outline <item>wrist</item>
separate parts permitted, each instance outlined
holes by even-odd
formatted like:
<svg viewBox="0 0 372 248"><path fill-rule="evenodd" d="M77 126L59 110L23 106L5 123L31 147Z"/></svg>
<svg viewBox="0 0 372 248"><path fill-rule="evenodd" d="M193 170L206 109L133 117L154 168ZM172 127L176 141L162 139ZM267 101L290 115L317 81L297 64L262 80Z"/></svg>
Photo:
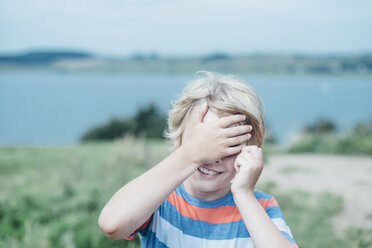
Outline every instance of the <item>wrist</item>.
<svg viewBox="0 0 372 248"><path fill-rule="evenodd" d="M185 163L196 169L199 165L199 163L197 158L194 153L190 151L189 147L185 146L186 145L182 145L177 149L177 153L178 151L181 157L182 156L183 161L187 162Z"/></svg>
<svg viewBox="0 0 372 248"><path fill-rule="evenodd" d="M233 191L232 189L232 192L234 199L239 201L240 199L249 200L257 200L254 194L254 190L237 190Z"/></svg>

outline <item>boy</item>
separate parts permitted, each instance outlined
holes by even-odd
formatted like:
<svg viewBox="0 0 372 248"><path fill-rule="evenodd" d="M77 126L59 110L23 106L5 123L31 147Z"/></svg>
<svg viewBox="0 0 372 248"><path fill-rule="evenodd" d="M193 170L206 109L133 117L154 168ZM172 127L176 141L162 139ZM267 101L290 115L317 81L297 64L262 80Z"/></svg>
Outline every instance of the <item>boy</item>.
<svg viewBox="0 0 372 248"><path fill-rule="evenodd" d="M151 169L118 190L102 210L99 219L99 226L110 239L132 239L137 232L140 236L142 247L211 247L257 247L269 248L276 247L297 247L274 198L267 194L254 189L263 167L263 163L261 147L264 135L263 115L259 98L253 89L242 81L233 77L205 72L205 76L194 81L185 87L180 98L173 104L173 108L169 113L167 137L171 139L175 149L170 155Z"/></svg>

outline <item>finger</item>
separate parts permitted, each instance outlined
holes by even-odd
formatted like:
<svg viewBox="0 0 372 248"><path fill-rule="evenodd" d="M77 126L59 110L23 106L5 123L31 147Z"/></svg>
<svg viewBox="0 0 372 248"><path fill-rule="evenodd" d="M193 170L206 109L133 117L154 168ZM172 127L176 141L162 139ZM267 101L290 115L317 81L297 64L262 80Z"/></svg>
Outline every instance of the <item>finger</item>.
<svg viewBox="0 0 372 248"><path fill-rule="evenodd" d="M258 153L259 155L260 151L258 147L254 145L249 145L251 146L247 146L243 147L242 152L242 156L245 156L246 158L251 157L252 159L252 157L256 159L258 158Z"/></svg>
<svg viewBox="0 0 372 248"><path fill-rule="evenodd" d="M256 155L255 154L255 153L248 152L246 151L242 151L241 154L241 156L244 160L252 162L253 161L257 161L258 159Z"/></svg>
<svg viewBox="0 0 372 248"><path fill-rule="evenodd" d="M246 117L245 115L237 114L239 115L234 115L223 117L218 120L218 123L219 127L224 128L225 128L232 124L243 121L247 118Z"/></svg>
<svg viewBox="0 0 372 248"><path fill-rule="evenodd" d="M241 168L249 164L249 160L248 160L241 156L238 156L234 162L234 166L237 171L238 172L239 172Z"/></svg>
<svg viewBox="0 0 372 248"><path fill-rule="evenodd" d="M248 145L247 147L246 145L244 149L246 150L250 150L253 149L254 145Z"/></svg>
<svg viewBox="0 0 372 248"><path fill-rule="evenodd" d="M257 151L257 146L253 145L249 145L244 147L244 151L246 151L252 153L256 151Z"/></svg>
<svg viewBox="0 0 372 248"><path fill-rule="evenodd" d="M251 161L243 156L240 156L235 159L237 160L235 160L239 167L248 165L250 162Z"/></svg>
<svg viewBox="0 0 372 248"><path fill-rule="evenodd" d="M263 159L263 153L261 148L259 146L258 148L257 157L261 162Z"/></svg>
<svg viewBox="0 0 372 248"><path fill-rule="evenodd" d="M243 147L242 151L239 156L240 156L247 161L253 162L253 164L257 162L258 161L262 162L262 158L263 158L261 150L255 146L251 146L250 149L247 150L247 148Z"/></svg>
<svg viewBox="0 0 372 248"><path fill-rule="evenodd" d="M237 145L239 146L229 147L227 148L223 156L224 157L229 156L240 153L243 147L243 145Z"/></svg>
<svg viewBox="0 0 372 248"><path fill-rule="evenodd" d="M263 153L262 152L261 149L257 146L252 146L252 150L253 156L257 159L259 159L259 155Z"/></svg>
<svg viewBox="0 0 372 248"><path fill-rule="evenodd" d="M232 146L243 145L251 138L251 134L249 133L247 134L245 134L234 137L228 138L226 142L226 145L230 147Z"/></svg>
<svg viewBox="0 0 372 248"><path fill-rule="evenodd" d="M234 163L234 167L237 173L238 171L239 173L240 169L241 162L240 161L240 157L239 156L235 159Z"/></svg>
<svg viewBox="0 0 372 248"><path fill-rule="evenodd" d="M237 126L229 128L224 129L224 131L223 131L227 138L228 137L233 137L244 134L251 132L253 128L251 125L240 125L242 126Z"/></svg>

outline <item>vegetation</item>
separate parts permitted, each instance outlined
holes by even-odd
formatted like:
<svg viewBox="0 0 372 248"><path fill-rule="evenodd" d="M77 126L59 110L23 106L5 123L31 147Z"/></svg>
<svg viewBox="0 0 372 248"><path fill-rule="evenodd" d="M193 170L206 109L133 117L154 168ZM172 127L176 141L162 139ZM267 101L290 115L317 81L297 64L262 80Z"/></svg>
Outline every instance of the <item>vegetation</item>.
<svg viewBox="0 0 372 248"><path fill-rule="evenodd" d="M308 152L315 153L355 154L368 154L372 155L372 120L361 122L355 125L350 131L341 133L337 131L337 125L330 120L324 118L320 118L313 123L308 125L303 128L302 132L296 140L291 144L287 150L292 153ZM112 119L106 123L93 128L81 136L81 141L113 140L129 134L136 137L145 137L151 139L163 139L163 134L167 124L166 116L160 112L154 104L149 105L141 108L133 117L118 119ZM271 132L269 128L266 128L265 147L271 151L278 150L282 150L276 143L276 138Z"/></svg>
<svg viewBox="0 0 372 248"><path fill-rule="evenodd" d="M20 66L41 65L47 65L54 62L61 60L73 60L86 59L91 57L92 55L84 52L66 51L40 51L36 52L31 52L23 54L15 55L0 56L0 64L11 64Z"/></svg>
<svg viewBox="0 0 372 248"><path fill-rule="evenodd" d="M111 241L104 236L99 229L97 223L98 214L111 195L121 186L148 168L150 163L154 163L167 152L167 145L160 142L154 143L150 141L127 139L111 143L87 144L76 146L55 148L41 147L5 147L0 149L0 186L2 190L0 194L0 247L137 247L139 239L129 242L124 240L118 241Z"/></svg>
<svg viewBox="0 0 372 248"><path fill-rule="evenodd" d="M113 140L129 134L137 137L142 136L153 139L159 139L163 138L163 133L165 129L167 124L167 120L165 115L160 113L158 109L153 103L138 110L138 111L133 117L118 119L113 118L107 123L93 128L82 135L81 139L82 141L103 140Z"/></svg>
<svg viewBox="0 0 372 248"><path fill-rule="evenodd" d="M297 140L290 145L288 151L296 153L299 152L325 153L348 154L367 154L372 155L372 120L361 122L347 132L343 133L337 133L336 125L330 121L325 119L320 119L314 123L306 127L305 127L302 133Z"/></svg>
<svg viewBox="0 0 372 248"><path fill-rule="evenodd" d="M88 53L80 52L58 51L41 51L17 55L0 56L0 70L7 70L12 69L16 70L29 69L35 67L35 69L42 69L73 72L74 71L136 73L165 73L169 74L180 73L193 73L199 70L206 70L240 74L247 73L277 73L300 74L308 73L311 74L340 74L344 73L363 74L370 74L372 71L372 54L356 55L333 55L325 56L289 54L255 54L235 56L220 52L204 55L206 56L184 57L162 57L155 53L143 54L138 53L126 58L111 58L94 56Z"/></svg>
<svg viewBox="0 0 372 248"><path fill-rule="evenodd" d="M292 232L300 247L351 247L344 239L336 236L331 221L332 217L337 215L342 209L342 197L326 192L315 195L305 192L295 191L290 194L282 194L275 189L277 185L269 183L261 186L265 192L269 192L275 196L288 223L291 228Z"/></svg>
<svg viewBox="0 0 372 248"><path fill-rule="evenodd" d="M138 237L131 241L111 241L103 235L97 224L98 215L104 205L115 191L127 182L158 162L170 152L167 144L161 141L154 141L127 136L114 142L85 143L74 146L58 147L0 147L0 226L0 247L77 247L81 248L108 247L139 247ZM338 237L334 232L331 220L342 208L342 200L339 196L327 193L311 194L305 192L281 193L273 183L258 185L258 188L275 195L299 245L304 248L333 247L358 248L371 247L371 230L351 229L343 237Z"/></svg>

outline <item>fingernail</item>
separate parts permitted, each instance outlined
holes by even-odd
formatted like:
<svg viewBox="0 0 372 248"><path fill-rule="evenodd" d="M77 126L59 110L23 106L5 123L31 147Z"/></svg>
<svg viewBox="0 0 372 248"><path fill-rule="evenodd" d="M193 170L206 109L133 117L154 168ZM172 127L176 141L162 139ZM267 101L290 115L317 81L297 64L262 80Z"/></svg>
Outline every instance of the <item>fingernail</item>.
<svg viewBox="0 0 372 248"><path fill-rule="evenodd" d="M247 119L246 118L246 116L244 115L242 115L243 120Z"/></svg>

